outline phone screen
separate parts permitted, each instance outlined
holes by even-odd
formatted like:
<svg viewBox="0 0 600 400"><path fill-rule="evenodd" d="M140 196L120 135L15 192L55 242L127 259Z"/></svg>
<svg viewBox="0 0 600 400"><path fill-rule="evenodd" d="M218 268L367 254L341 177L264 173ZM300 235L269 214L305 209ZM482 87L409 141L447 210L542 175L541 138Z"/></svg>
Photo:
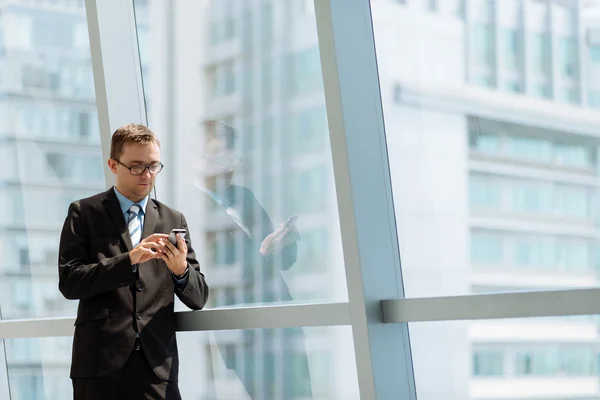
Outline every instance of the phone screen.
<svg viewBox="0 0 600 400"><path fill-rule="evenodd" d="M285 229L288 229L292 227L296 222L298 218L297 216L293 216L287 219L285 226Z"/></svg>

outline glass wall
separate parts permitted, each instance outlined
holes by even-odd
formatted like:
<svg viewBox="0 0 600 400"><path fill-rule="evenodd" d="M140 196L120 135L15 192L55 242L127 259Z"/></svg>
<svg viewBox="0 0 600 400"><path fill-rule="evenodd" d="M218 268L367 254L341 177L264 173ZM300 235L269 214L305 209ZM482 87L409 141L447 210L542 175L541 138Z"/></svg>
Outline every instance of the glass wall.
<svg viewBox="0 0 600 400"><path fill-rule="evenodd" d="M534 318L410 323L411 336L417 394L419 399L586 399L597 399L600 395L599 379L600 369L600 341L598 316L573 316L568 317ZM454 365L453 369L446 369L449 364ZM437 359L448 360L439 364ZM435 380L437 385L430 384Z"/></svg>
<svg viewBox="0 0 600 400"><path fill-rule="evenodd" d="M78 303L65 300L58 290L57 260L59 235L70 202L104 190L104 179L87 24L83 1L56 1L34 2L22 0L0 3L0 157L3 161L0 179L0 320L73 316ZM56 339L19 339L2 341L0 355L0 398L25 399L51 399L66 398L70 390L69 371L71 338ZM7 373L10 378L11 398L8 394Z"/></svg>
<svg viewBox="0 0 600 400"><path fill-rule="evenodd" d="M404 5L390 1L372 2L373 17L392 182L394 193L405 289L408 297L452 295L498 291L591 287L598 285L598 208L598 134L590 124L600 122L600 118L579 94L596 76L579 55L591 52L587 39L598 26L586 15L592 11L576 2L543 1L495 1L471 0L465 2L465 15L458 15L448 8L433 12L418 1L407 1ZM549 77L544 81L541 71L547 71Z"/></svg>
<svg viewBox="0 0 600 400"><path fill-rule="evenodd" d="M337 199L328 126L341 144L365 144L346 123L357 99L376 92L376 87L354 86L346 74L349 70L369 72L369 60L358 68L336 68L351 47L340 32L372 17L389 160L369 148L370 159L359 159L347 148L334 148L339 189L365 181L358 167L389 162L402 271L394 270L396 296L427 297L596 287L598 283L598 170L600 10L581 0L372 0L370 10L359 0L343 2L347 14L327 15L328 7L339 12L343 0L276 0L130 0L89 15L103 25L116 9L129 16L133 7L132 24L114 28L119 35L92 35L92 43L105 54L116 54L115 37L126 41L135 30L140 53L117 60L131 67L139 55L147 122L160 138L164 169L158 177L156 198L186 214L195 250L211 288L207 314L181 314L186 323L198 317L216 325L228 312L244 316L288 310L302 320L297 328L270 328L294 323L272 319L258 330L242 317L236 329L177 333L181 359L181 389L186 399L359 399L359 387L368 398L385 392L393 373L408 400L577 399L600 398L598 320L595 316L413 323L407 325L383 326L377 306L386 297L373 292L384 271L372 265L364 233L353 232L358 223L374 232L378 227L361 219L344 224L347 253L360 256L347 264L352 297L348 293L338 203L364 198ZM110 133L98 130L85 9L83 0L18 0L0 4L0 155L7 163L0 176L0 327L29 326L14 319L35 319L43 337L52 329L40 318L74 316L76 303L64 300L57 289L56 263L59 231L70 201L105 190L100 139L108 140ZM69 370L72 338L61 320L64 337L2 338L0 357L0 397L12 399L59 399L72 397ZM404 300L409 313L444 299ZM372 55L370 44L355 42L356 57ZM375 126L360 133L382 144ZM340 327L322 327L325 317L344 321ZM367 196L386 197L387 181ZM577 297L567 291L564 302L577 308ZM475 309L479 297L470 297L464 301ZM107 79L106 92L114 93L114 80ZM329 76L340 81L323 81L322 67ZM391 341L384 332L403 332ZM98 67L117 61L99 58ZM308 302L315 315L304 315ZM106 127L118 118L109 113ZM372 112L365 121L379 123Z"/></svg>
<svg viewBox="0 0 600 400"><path fill-rule="evenodd" d="M210 333L202 332L178 333L178 342L195 342L201 344L201 352L186 352L181 354L180 386L183 398L212 400L239 399L329 399L350 400L359 399L351 327L315 327L309 328L244 330L233 330Z"/></svg>
<svg viewBox="0 0 600 400"><path fill-rule="evenodd" d="M160 137L165 167L157 185L158 199L183 211L190 225L203 269L210 277L212 295L210 307L271 303L347 301L347 293L328 129L314 10L303 1L208 1L198 7L183 1L150 1L134 1L149 127Z"/></svg>
<svg viewBox="0 0 600 400"><path fill-rule="evenodd" d="M211 0L194 5L187 1L134 0L148 123L161 140L164 169L157 184L158 199L181 210L186 216L201 266L211 287L208 309L243 305L347 301L347 293L320 60L314 9L305 1L263 1ZM253 332L214 332L214 338L221 346L211 347L205 335L181 335L180 341L197 358L219 351L226 361L226 372L217 372L205 382L215 381L218 398L245 398L246 393L265 399L311 398L303 382L293 382L303 377L303 372L286 371L287 366L301 365L305 356L284 351L282 346L303 347L304 343L293 345L301 330ZM336 348L336 335L314 335L314 346L319 349L310 373L316 398L356 398L356 387L341 395L342 382L355 368ZM197 370L191 360L182 360L181 372ZM227 388L238 387L236 394L225 395ZM249 334L256 343L248 348Z"/></svg>
<svg viewBox="0 0 600 400"><path fill-rule="evenodd" d="M584 54L593 54L592 34L600 25L591 15L594 10L580 2L521 0L464 0L464 14L457 14L449 5L433 11L421 1L371 1L378 64L405 293L407 297L422 297L597 287L600 282L598 203L599 190L598 131L599 115L580 93L590 91L600 72ZM410 329L418 399L554 399L599 398L597 318L531 319L510 321L412 323Z"/></svg>

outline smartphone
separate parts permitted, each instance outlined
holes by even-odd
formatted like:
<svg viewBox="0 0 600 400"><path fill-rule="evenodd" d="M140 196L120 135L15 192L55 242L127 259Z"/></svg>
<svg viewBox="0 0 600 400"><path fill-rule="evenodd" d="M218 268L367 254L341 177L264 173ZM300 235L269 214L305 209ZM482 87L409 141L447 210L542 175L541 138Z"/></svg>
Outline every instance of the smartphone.
<svg viewBox="0 0 600 400"><path fill-rule="evenodd" d="M178 234L183 238L185 238L187 231L184 229L172 229L169 235L168 239L173 245L177 247L177 241L176 234Z"/></svg>
<svg viewBox="0 0 600 400"><path fill-rule="evenodd" d="M298 218L298 216L293 216L289 217L285 224L284 229L291 229L296 222Z"/></svg>

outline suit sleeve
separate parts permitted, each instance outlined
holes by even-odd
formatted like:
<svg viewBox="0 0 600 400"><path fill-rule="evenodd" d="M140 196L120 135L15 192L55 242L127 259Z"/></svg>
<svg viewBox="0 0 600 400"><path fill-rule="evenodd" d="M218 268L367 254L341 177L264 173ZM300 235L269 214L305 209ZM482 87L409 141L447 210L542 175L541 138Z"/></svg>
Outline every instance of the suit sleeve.
<svg viewBox="0 0 600 400"><path fill-rule="evenodd" d="M118 288L135 284L136 278L132 269L128 253L105 259L97 263L90 263L88 254L89 242L84 213L79 202L73 202L69 207L68 214L64 223L60 239L59 252L59 289L66 299L85 299L104 292L114 290Z"/></svg>
<svg viewBox="0 0 600 400"><path fill-rule="evenodd" d="M297 242L292 242L286 246L281 250L280 254L267 256L263 259L267 263L276 263L281 270L288 270L297 262L297 253L298 249ZM266 211L258 202L254 197L254 200L259 206L260 211L263 224L263 239L275 230L270 218Z"/></svg>
<svg viewBox="0 0 600 400"><path fill-rule="evenodd" d="M188 250L187 259L189 270L187 280L183 286L175 285L175 292L179 299L188 307L193 310L200 310L205 306L208 299L209 289L204 276L200 271L200 266L196 258L196 256L192 246L190 233L184 216L182 214L181 219L181 227L187 231L185 240Z"/></svg>

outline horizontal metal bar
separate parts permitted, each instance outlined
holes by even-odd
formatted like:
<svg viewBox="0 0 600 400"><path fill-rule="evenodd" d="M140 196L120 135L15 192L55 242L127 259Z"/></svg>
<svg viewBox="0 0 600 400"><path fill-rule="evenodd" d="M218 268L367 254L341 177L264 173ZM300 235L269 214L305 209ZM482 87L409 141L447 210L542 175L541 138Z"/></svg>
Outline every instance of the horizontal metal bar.
<svg viewBox="0 0 600 400"><path fill-rule="evenodd" d="M401 299L387 300L382 301L383 321L389 323L464 320L518 318L556 316L589 315L600 314L600 289L589 289L559 290L490 294L446 297Z"/></svg>
<svg viewBox="0 0 600 400"><path fill-rule="evenodd" d="M215 309L198 312L181 312L176 314L176 325L178 331L204 331L242 329L269 329L317 326L330 326L351 325L349 303L330 303L328 304L315 304L272 306L264 307Z"/></svg>
<svg viewBox="0 0 600 400"><path fill-rule="evenodd" d="M210 309L201 311L177 312L175 318L177 331L206 331L255 329L304 327L315 326L338 326L351 324L349 307L348 303L327 303L323 304L280 305ZM73 336L75 318L43 318L41 319L0 321L0 339Z"/></svg>
<svg viewBox="0 0 600 400"><path fill-rule="evenodd" d="M517 318L600 314L600 288L585 289L540 291L426 298L394 299L382 301L382 314L384 323ZM321 304L279 305L214 309L176 313L176 325L178 331L209 331L242 329L272 329L298 327L351 325L349 303L327 303ZM45 318L41 319L0 321L0 339L69 336L73 334L74 318Z"/></svg>

